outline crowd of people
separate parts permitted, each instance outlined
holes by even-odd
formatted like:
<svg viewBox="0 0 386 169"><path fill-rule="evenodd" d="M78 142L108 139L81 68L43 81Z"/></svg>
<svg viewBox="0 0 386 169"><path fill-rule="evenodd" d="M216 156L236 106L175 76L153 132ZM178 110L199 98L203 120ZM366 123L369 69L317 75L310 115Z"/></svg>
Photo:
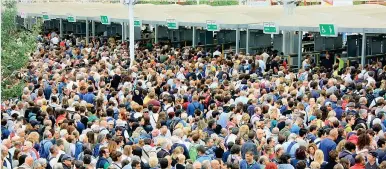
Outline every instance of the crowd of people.
<svg viewBox="0 0 386 169"><path fill-rule="evenodd" d="M73 36L61 38L54 31L37 37L37 49L30 56L28 65L23 77L27 84L19 98L4 100L1 106L1 156L2 168L33 169L179 169L380 169L386 169L386 141L384 133L386 129L386 68L377 62L357 67L348 67L339 55L323 58L320 67L310 56L305 57L300 70L294 72L283 57L276 51L268 50L255 55L229 54L225 58L220 48L211 51L200 48L175 48L165 45L147 43L146 45L136 44L134 65L130 68L128 43L96 36L86 45L82 39Z"/></svg>

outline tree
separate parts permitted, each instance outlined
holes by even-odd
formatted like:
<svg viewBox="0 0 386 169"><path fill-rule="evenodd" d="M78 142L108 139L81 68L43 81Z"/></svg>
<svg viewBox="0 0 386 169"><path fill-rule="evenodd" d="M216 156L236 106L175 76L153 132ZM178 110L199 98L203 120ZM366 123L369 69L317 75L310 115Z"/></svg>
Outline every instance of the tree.
<svg viewBox="0 0 386 169"><path fill-rule="evenodd" d="M1 68L1 87L2 91L1 96L2 99L16 98L20 96L24 86L24 82L21 77L20 70L26 66L28 62L30 56L32 52L34 52L37 46L37 38L41 29L41 21L38 21L36 25L30 30L23 29L17 26L16 20L17 14L16 1L12 0L6 0L2 2L3 9L1 19L2 19L1 28Z"/></svg>

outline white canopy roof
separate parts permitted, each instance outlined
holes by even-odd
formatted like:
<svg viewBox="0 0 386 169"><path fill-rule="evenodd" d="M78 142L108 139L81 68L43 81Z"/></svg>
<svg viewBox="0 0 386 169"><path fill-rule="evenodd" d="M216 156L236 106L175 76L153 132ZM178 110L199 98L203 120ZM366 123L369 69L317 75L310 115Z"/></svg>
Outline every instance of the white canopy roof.
<svg viewBox="0 0 386 169"><path fill-rule="evenodd" d="M161 5L142 4L134 6L135 16L142 20L146 24L161 24L166 25L166 19L176 19L180 26L206 26L206 20L214 20L220 24L220 28L229 29L241 28L262 29L262 22L276 22L279 26L281 30L290 30L295 31L299 30L306 31L318 31L318 25L322 23L331 23L337 26L339 32L372 33L386 33L386 6L378 5L359 5L339 7L321 6L305 6L296 7L293 15L288 16L284 14L284 10L282 6L259 7L241 6L226 6L218 7L203 5L190 5L186 6L176 5ZM100 21L100 15L106 15L110 17L112 22L127 22L129 18L128 15L128 7L121 4L83 3L34 3L28 4L18 3L18 11L22 11L31 16L41 16L42 12L46 12L54 18L67 18L68 14L76 15L78 19L84 19Z"/></svg>

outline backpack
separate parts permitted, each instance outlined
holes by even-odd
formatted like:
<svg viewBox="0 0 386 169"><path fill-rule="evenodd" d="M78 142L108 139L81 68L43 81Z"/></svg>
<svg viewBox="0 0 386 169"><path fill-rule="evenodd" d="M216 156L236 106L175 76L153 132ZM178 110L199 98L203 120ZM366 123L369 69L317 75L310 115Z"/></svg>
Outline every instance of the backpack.
<svg viewBox="0 0 386 169"><path fill-rule="evenodd" d="M170 127L170 131L174 131L174 127L180 122L183 120L180 118L176 119L173 119L170 124L169 129Z"/></svg>
<svg viewBox="0 0 386 169"><path fill-rule="evenodd" d="M54 157L50 157L47 161L46 169L52 169L51 164L50 166L50 162L53 158L54 160Z"/></svg>
<svg viewBox="0 0 386 169"><path fill-rule="evenodd" d="M195 161L197 158L198 152L197 151L197 147L200 145L198 144L193 144L195 145L191 145L189 149L189 156L192 161Z"/></svg>
<svg viewBox="0 0 386 169"><path fill-rule="evenodd" d="M290 152L292 148L292 147L298 142L294 141L292 142L291 142L289 146L287 148L286 153L289 154L290 154Z"/></svg>
<svg viewBox="0 0 386 169"><path fill-rule="evenodd" d="M100 149L100 145L102 144L98 143L97 143L94 148L93 151L93 155L94 157L98 157L99 155Z"/></svg>
<svg viewBox="0 0 386 169"><path fill-rule="evenodd" d="M44 140L40 143L39 154L41 158L43 158L48 159L49 155L49 152L46 152L44 146L45 148L46 143L47 143L51 142L48 140Z"/></svg>
<svg viewBox="0 0 386 169"><path fill-rule="evenodd" d="M79 142L76 142L75 147L75 159L79 160L79 156L83 150L83 146L81 142L77 141Z"/></svg>

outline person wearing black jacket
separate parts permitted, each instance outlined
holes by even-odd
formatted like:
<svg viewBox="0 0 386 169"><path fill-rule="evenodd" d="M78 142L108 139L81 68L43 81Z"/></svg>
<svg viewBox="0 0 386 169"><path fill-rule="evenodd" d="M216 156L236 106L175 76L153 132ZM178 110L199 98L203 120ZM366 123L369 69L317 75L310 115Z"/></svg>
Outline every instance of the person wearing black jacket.
<svg viewBox="0 0 386 169"><path fill-rule="evenodd" d="M332 69L332 67L334 62L332 58L331 58L329 54L326 54L326 58L322 60L321 66L326 68L328 70L326 71L331 71Z"/></svg>

